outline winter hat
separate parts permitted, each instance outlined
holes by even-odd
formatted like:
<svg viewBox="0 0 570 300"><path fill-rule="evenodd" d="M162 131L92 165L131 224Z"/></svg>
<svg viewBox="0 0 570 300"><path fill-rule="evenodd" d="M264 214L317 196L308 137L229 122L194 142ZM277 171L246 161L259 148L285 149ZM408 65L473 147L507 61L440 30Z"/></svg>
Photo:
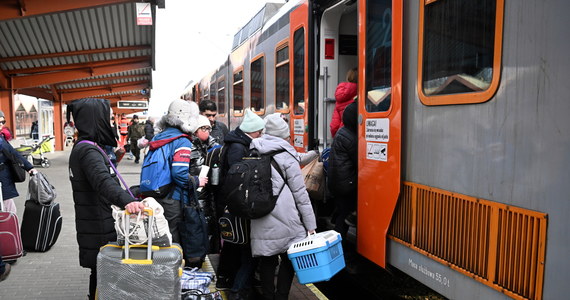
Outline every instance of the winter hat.
<svg viewBox="0 0 570 300"><path fill-rule="evenodd" d="M1 109L0 112L0 117L5 117L4 113Z"/></svg>
<svg viewBox="0 0 570 300"><path fill-rule="evenodd" d="M169 105L168 112L168 117L178 119L183 123L181 127L184 132L191 133L195 132L197 128L198 119L199 113L199 109L197 104L192 101L188 101L180 99L176 99Z"/></svg>
<svg viewBox="0 0 570 300"><path fill-rule="evenodd" d="M245 133L250 133L255 132L261 130L265 127L265 123L262 118L249 109L246 109L245 117L244 118L242 122L239 126L240 129Z"/></svg>
<svg viewBox="0 0 570 300"><path fill-rule="evenodd" d="M202 127L206 126L211 128L211 124L207 117L203 116L204 115L199 115L197 119L197 125L196 130L197 130Z"/></svg>
<svg viewBox="0 0 570 300"><path fill-rule="evenodd" d="M290 137L290 132L289 127L286 121L282 118L280 113L274 113L265 117L264 122L265 120L265 133L269 135L286 139Z"/></svg>

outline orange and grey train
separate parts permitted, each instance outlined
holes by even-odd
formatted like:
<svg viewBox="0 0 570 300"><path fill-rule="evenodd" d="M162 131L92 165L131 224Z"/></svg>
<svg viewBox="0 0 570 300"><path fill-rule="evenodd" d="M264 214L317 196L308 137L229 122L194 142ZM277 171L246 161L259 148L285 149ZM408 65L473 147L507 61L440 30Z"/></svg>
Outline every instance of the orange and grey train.
<svg viewBox="0 0 570 300"><path fill-rule="evenodd" d="M329 130L335 88L350 68L358 67L359 156L357 246L359 253L381 267L396 267L445 296L454 299L563 299L569 294L570 246L570 100L570 67L568 34L570 1L452 0L367 0L321 1L291 0L284 4L267 4L235 36L232 50L224 64L196 84L186 97L194 100L211 99L218 103L219 119L233 128L238 126L245 109L252 109L261 116L275 112L285 113L290 123L292 143L299 151L330 146L331 141Z"/></svg>

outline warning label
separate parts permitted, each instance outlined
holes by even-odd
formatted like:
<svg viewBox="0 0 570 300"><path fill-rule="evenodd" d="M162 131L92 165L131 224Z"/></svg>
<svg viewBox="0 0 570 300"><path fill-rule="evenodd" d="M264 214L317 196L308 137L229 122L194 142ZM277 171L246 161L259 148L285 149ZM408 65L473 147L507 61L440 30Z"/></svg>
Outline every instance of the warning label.
<svg viewBox="0 0 570 300"><path fill-rule="evenodd" d="M390 123L388 118L382 118L378 119L367 119L365 125L365 139L368 141L385 142L389 142L389 131Z"/></svg>
<svg viewBox="0 0 570 300"><path fill-rule="evenodd" d="M367 159L387 162L387 151L388 145L383 143L367 143L367 154L366 152Z"/></svg>

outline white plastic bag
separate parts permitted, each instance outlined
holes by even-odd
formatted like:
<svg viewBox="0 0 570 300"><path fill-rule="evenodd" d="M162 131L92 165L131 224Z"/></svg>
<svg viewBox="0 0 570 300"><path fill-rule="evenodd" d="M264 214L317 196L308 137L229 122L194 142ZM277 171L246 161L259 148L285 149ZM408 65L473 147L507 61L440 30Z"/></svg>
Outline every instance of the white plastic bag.
<svg viewBox="0 0 570 300"><path fill-rule="evenodd" d="M148 215L142 213L127 215L130 217L129 228L124 228L124 219L126 216L125 211L114 205L111 206L113 210L112 214L115 221L115 229L117 232L117 243L120 245L124 245L125 235L129 237L130 244L138 245L147 243L149 233L147 232L148 222ZM141 201L145 206L153 209L154 215L154 220L152 228L152 244L162 247L167 247L172 245L172 236L169 229L168 223L164 215L163 207L153 198L149 197Z"/></svg>
<svg viewBox="0 0 570 300"><path fill-rule="evenodd" d="M139 149L143 149L147 147L149 143L149 140L144 137L141 137L141 138L137 140L137 145Z"/></svg>

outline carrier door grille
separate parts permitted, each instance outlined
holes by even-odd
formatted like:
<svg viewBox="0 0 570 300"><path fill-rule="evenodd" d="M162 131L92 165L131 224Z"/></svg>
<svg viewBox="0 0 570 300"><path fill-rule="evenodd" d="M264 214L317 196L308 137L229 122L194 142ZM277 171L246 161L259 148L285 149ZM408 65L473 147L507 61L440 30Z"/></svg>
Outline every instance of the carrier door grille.
<svg viewBox="0 0 570 300"><path fill-rule="evenodd" d="M509 206L499 203L467 196L406 181L391 224L389 237L456 270L514 298L521 299L541 299L543 285L547 214Z"/></svg>

